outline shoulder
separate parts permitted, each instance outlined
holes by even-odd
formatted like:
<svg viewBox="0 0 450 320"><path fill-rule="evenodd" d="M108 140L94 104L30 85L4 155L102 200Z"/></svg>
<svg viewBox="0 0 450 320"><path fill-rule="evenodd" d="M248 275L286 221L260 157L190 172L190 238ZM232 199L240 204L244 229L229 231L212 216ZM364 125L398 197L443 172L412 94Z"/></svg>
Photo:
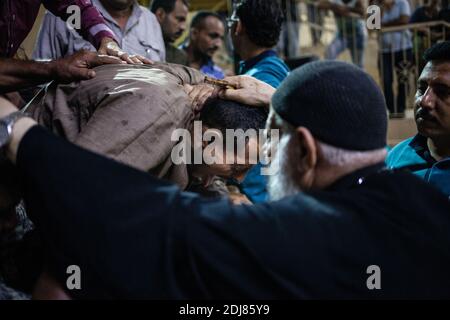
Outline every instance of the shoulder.
<svg viewBox="0 0 450 320"><path fill-rule="evenodd" d="M141 9L142 15L145 19L149 19L152 23L154 22L158 22L156 17L154 13L152 12L147 8L141 5L138 7Z"/></svg>
<svg viewBox="0 0 450 320"><path fill-rule="evenodd" d="M393 168L398 167L403 165L402 163L406 161L406 159L404 159L405 153L409 152L407 151L413 152L412 148L410 144L414 138L414 137L409 138L403 141L397 145L391 150L390 150L386 159L386 163L388 167Z"/></svg>
<svg viewBox="0 0 450 320"><path fill-rule="evenodd" d="M262 60L245 74L252 76L257 79L267 83L274 87L278 87L285 78L289 75L290 71L288 67L280 58L276 57L269 57Z"/></svg>
<svg viewBox="0 0 450 320"><path fill-rule="evenodd" d="M410 7L409 2L406 0L396 0L395 5L399 6L400 8L405 9L407 8L409 11Z"/></svg>

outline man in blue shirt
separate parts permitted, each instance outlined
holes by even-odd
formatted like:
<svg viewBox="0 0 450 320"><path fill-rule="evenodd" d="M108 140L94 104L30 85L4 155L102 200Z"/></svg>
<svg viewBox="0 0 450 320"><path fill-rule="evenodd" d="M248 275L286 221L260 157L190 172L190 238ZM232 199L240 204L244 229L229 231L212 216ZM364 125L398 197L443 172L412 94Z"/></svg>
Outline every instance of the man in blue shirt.
<svg viewBox="0 0 450 320"><path fill-rule="evenodd" d="M428 62L419 79L415 107L415 118L418 130L418 135L401 143L390 152L386 162L390 168L406 168L437 187L450 197L450 40L435 45L425 52L424 59Z"/></svg>
<svg viewBox="0 0 450 320"><path fill-rule="evenodd" d="M198 70L199 70L207 76L219 79L224 79L224 73L222 69L214 63L212 57L223 44L225 29L224 23L221 17L217 14L213 12L201 11L193 19L191 23L189 42L183 49L187 52L189 66Z"/></svg>
<svg viewBox="0 0 450 320"><path fill-rule="evenodd" d="M242 59L240 65L239 74L251 76L270 85L277 89L281 83L288 75L290 71L288 67L277 55L273 48L278 43L280 35L283 18L281 7L277 1L265 0L247 0L239 5L228 20L228 25L235 51ZM250 200L256 203L265 201L267 197L266 184L267 184L266 177L260 174L261 169L261 165L257 164L251 169L242 183L241 187Z"/></svg>

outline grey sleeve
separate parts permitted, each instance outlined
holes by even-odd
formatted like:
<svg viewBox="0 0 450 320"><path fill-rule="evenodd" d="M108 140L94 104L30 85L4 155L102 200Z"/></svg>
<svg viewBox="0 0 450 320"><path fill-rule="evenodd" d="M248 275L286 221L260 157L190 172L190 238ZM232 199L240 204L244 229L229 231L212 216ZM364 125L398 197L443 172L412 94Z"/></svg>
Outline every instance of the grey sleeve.
<svg viewBox="0 0 450 320"><path fill-rule="evenodd" d="M55 17L51 12L46 12L45 16L42 23L38 36L36 44L32 56L33 60L54 60L63 56L65 49L61 47L61 43L57 40L62 36L64 37L65 31L61 32L57 17Z"/></svg>
<svg viewBox="0 0 450 320"><path fill-rule="evenodd" d="M75 31L69 29L65 22L48 11L44 18L38 37L32 57L35 60L53 60L71 55L80 50L84 49L92 51L96 51L92 44L85 40Z"/></svg>

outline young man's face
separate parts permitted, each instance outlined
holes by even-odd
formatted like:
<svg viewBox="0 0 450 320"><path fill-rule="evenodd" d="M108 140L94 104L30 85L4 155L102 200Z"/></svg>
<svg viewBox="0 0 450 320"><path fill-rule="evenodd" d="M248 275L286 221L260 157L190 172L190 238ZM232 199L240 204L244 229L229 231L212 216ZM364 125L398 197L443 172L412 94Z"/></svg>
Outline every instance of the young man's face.
<svg viewBox="0 0 450 320"><path fill-rule="evenodd" d="M235 146L234 150L227 150L226 145L226 138L223 136L223 148L221 153L216 153L212 144L204 143L202 151L203 155L202 164L199 164L190 166L190 173L205 182L211 181L212 178L216 176L228 179L232 178L241 181L245 176L248 171L257 161L257 156L259 152L258 138L252 137L248 139L244 146L240 146L235 138ZM208 160L212 162L213 158L215 163L207 163ZM220 131L212 129L213 131L218 132Z"/></svg>
<svg viewBox="0 0 450 320"><path fill-rule="evenodd" d="M193 28L191 35L191 40L196 50L205 56L211 58L217 50L221 48L223 42L225 31L224 25L222 21L215 17L211 16L205 19L202 26L198 28Z"/></svg>
<svg viewBox="0 0 450 320"><path fill-rule="evenodd" d="M431 139L436 138L450 138L450 61L432 61L426 65L418 81L418 87L415 99L415 118L418 130L420 134Z"/></svg>
<svg viewBox="0 0 450 320"><path fill-rule="evenodd" d="M182 0L177 0L173 11L169 13L164 12L163 8L159 8L156 13L157 18L160 23L164 38L164 40L170 43L174 42L182 35L186 28L186 24L188 12L188 7L184 4Z"/></svg>

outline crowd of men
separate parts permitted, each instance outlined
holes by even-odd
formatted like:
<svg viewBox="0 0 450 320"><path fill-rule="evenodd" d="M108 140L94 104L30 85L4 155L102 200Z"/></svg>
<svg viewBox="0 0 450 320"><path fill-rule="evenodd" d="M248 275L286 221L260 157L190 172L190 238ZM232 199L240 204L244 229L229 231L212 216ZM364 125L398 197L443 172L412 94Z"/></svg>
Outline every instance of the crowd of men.
<svg viewBox="0 0 450 320"><path fill-rule="evenodd" d="M1 23L7 30L0 39L0 299L240 299L359 299L450 298L450 69L450 41L441 41L423 51L424 66L419 78L413 110L418 134L390 149L387 145L388 112L392 98L385 84L384 91L364 69L363 1L320 1L317 8L334 11L338 30L324 60L309 62L292 71L276 51L285 23L286 6L271 0L241 0L225 20L222 14L202 10L192 18L186 43L175 45L186 30L190 3L184 0L154 0L147 9L134 0L89 0L27 1L7 0L0 3ZM47 8L31 61L16 60L15 54L30 30L41 4ZM383 27L401 25L407 20L406 0L384 1ZM235 75L228 75L213 59L228 35L239 63ZM81 7L81 29L69 28L67 8L73 4ZM67 287L67 270L72 265L82 270L81 287ZM235 136L228 137L228 132L262 132L266 135L245 135L241 145L233 146ZM334 60L345 47L351 50L353 64ZM196 159L197 151L216 160L180 161L175 159ZM29 101L22 92L34 87L39 93ZM382 56L397 64L395 51ZM348 38L349 31L357 28L360 38ZM434 11L427 8L413 16L427 16ZM252 151L266 155L252 162ZM389 39L392 44L403 46L406 42ZM390 37L404 37L403 31ZM223 146L216 146L223 136Z"/></svg>

